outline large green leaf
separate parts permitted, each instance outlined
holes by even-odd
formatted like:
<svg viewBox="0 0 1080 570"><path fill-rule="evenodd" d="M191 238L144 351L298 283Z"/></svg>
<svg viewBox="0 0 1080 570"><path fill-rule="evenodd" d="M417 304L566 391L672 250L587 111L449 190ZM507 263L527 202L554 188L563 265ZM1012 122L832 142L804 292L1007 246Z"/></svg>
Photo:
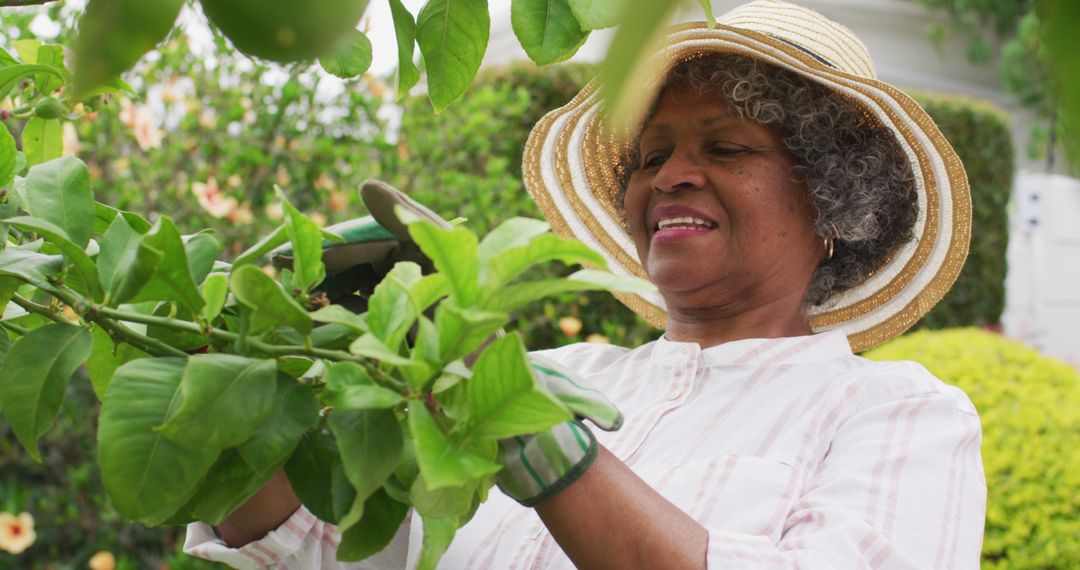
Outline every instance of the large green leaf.
<svg viewBox="0 0 1080 570"><path fill-rule="evenodd" d="M429 96L437 113L459 98L473 81L484 55L489 37L490 18L486 0L428 0L417 16L416 36L427 69Z"/></svg>
<svg viewBox="0 0 1080 570"><path fill-rule="evenodd" d="M538 65L546 65L566 60L576 52L588 37L589 32L583 30L570 8L568 0L511 0L511 21L514 32L530 59Z"/></svg>
<svg viewBox="0 0 1080 570"><path fill-rule="evenodd" d="M57 119L45 119L35 116L28 121L22 131L23 150L25 154L28 166L32 167L61 157L63 148L62 137L62 123Z"/></svg>
<svg viewBox="0 0 1080 570"><path fill-rule="evenodd" d="M421 268L415 262L398 262L376 287L368 302L368 310L366 321L371 333L381 339L385 345L394 350L399 347L406 334L419 314L419 309L409 293L411 287L421 279Z"/></svg>
<svg viewBox="0 0 1080 570"><path fill-rule="evenodd" d="M409 427L414 443L419 469L430 490L462 485L472 480L497 473L502 467L490 459L483 458L453 444L438 425L421 400L410 401L409 414Z"/></svg>
<svg viewBox="0 0 1080 570"><path fill-rule="evenodd" d="M320 520L335 523L338 518L334 516L333 481L333 474L336 464L340 468L334 439L328 434L321 432L309 432L304 434L285 466L286 473L291 486L302 504Z"/></svg>
<svg viewBox="0 0 1080 570"><path fill-rule="evenodd" d="M152 49L168 35L184 3L183 0L156 0L149 2L142 0L90 0L79 23L79 31L75 43L76 58L75 79L77 93L83 95L129 69L146 53Z"/></svg>
<svg viewBox="0 0 1080 570"><path fill-rule="evenodd" d="M415 570L434 570L441 556L446 552L456 533L458 522L456 518L451 517L445 518L423 517L423 536L420 556Z"/></svg>
<svg viewBox="0 0 1080 570"><path fill-rule="evenodd" d="M204 304L191 272L182 238L171 220L162 216L138 241L137 246L130 244L116 266L109 288L110 302L115 305L126 302L161 301L177 302L193 313L198 313Z"/></svg>
<svg viewBox="0 0 1080 570"><path fill-rule="evenodd" d="M60 77L63 77L61 71L48 65L33 64L28 62L21 64L0 67L0 98L5 97L12 88L23 78L42 73L46 73Z"/></svg>
<svg viewBox="0 0 1080 570"><path fill-rule="evenodd" d="M340 543L336 551L337 561L358 561L373 555L384 549L392 541L409 510L408 506L391 498L385 490L379 489L364 501L362 518L342 534Z"/></svg>
<svg viewBox="0 0 1080 570"><path fill-rule="evenodd" d="M230 277L230 288L238 300L252 310L251 333L257 334L279 324L291 326L303 335L311 334L313 321L306 311L286 293L280 285L256 267L247 265L233 271Z"/></svg>
<svg viewBox="0 0 1080 570"><path fill-rule="evenodd" d="M30 216L20 216L7 219L6 223L24 230L35 232L49 242L58 247L65 257L75 268L82 278L89 292L95 301L101 301L103 297L103 291L100 284L97 267L83 248L75 244L68 236L65 230L47 220Z"/></svg>
<svg viewBox="0 0 1080 570"><path fill-rule="evenodd" d="M422 363L412 361L408 357L402 356L389 348L376 337L371 334L365 334L360 337L351 343L349 349L351 353L356 355L374 359L383 363L398 366L423 365Z"/></svg>
<svg viewBox="0 0 1080 570"><path fill-rule="evenodd" d="M200 286L200 293L205 300L206 304L201 311L201 316L205 321L210 322L214 320L221 312L227 299L228 291L228 276L221 273L216 273L207 277Z"/></svg>
<svg viewBox="0 0 1080 570"><path fill-rule="evenodd" d="M460 517L466 515L472 508L476 490L482 479L477 479L460 486L446 487L431 491L421 476L414 481L409 493L410 499L417 513L425 517Z"/></svg>
<svg viewBox="0 0 1080 570"><path fill-rule="evenodd" d="M335 436L347 478L355 491L357 500L364 500L377 490L395 470L403 452L403 440L400 427L394 413L388 410L351 410L337 409L331 414L328 424Z"/></svg>
<svg viewBox="0 0 1080 570"><path fill-rule="evenodd" d="M323 280L325 276L325 268L321 258L323 240L321 230L317 224L289 203L280 188L276 188L279 197L282 201L285 217L286 232L292 245L294 283L297 288L306 291Z"/></svg>
<svg viewBox="0 0 1080 570"><path fill-rule="evenodd" d="M99 400L103 399L112 376L120 366L135 359L148 357L149 355L130 344L122 342L117 344L102 327L96 325L93 331L93 349L89 358L86 363L93 389Z"/></svg>
<svg viewBox="0 0 1080 570"><path fill-rule="evenodd" d="M277 363L270 359L257 360L228 354L203 354L190 357L181 380L179 405L157 431L174 440L193 444L199 442L222 449L237 446L247 440L273 407L277 390Z"/></svg>
<svg viewBox="0 0 1080 570"><path fill-rule="evenodd" d="M286 230L286 226L283 224L267 235L254 245L242 253L233 260L232 267L235 269L243 265L254 263L275 248L285 243L289 240L289 236Z"/></svg>
<svg viewBox="0 0 1080 570"><path fill-rule="evenodd" d="M184 508L192 519L206 522L215 525L220 524L225 518L248 500L273 476L276 470L258 472L245 462L238 452L230 449L223 453L200 484L197 491Z"/></svg>
<svg viewBox="0 0 1080 570"><path fill-rule="evenodd" d="M347 32L340 45L334 52L320 56L319 61L324 70L332 75L345 79L353 78L361 75L367 71L372 62L372 44L366 35L359 30L354 29Z"/></svg>
<svg viewBox="0 0 1080 570"><path fill-rule="evenodd" d="M59 256L46 255L10 246L0 251L0 276L10 276L31 284L43 290L53 290L48 278L58 276L63 268L63 258Z"/></svg>
<svg viewBox="0 0 1080 570"><path fill-rule="evenodd" d="M86 248L92 233L95 213L93 196L89 183L89 173L85 163L72 156L68 156L32 167L19 185L19 191L23 206L32 216L46 220L63 229L67 237L80 248Z"/></svg>
<svg viewBox="0 0 1080 570"><path fill-rule="evenodd" d="M410 234L415 242L432 261L439 273L445 275L452 291L452 295L461 306L469 306L475 301L479 287L478 243L475 234L463 227L448 229L440 228L427 221L412 222L408 227Z"/></svg>
<svg viewBox="0 0 1080 570"><path fill-rule="evenodd" d="M51 94L70 79L70 73L66 70L64 48L59 45L44 45L38 49L35 63L54 68L58 73L51 71L40 71L36 74L34 80L40 93Z"/></svg>
<svg viewBox="0 0 1080 570"><path fill-rule="evenodd" d="M504 439L518 435L543 431L559 423L572 419L572 414L560 401L540 387L525 356L525 350L518 333L512 333L497 340L486 348L475 363L472 377L468 384L468 414L463 437L470 438Z"/></svg>
<svg viewBox="0 0 1080 570"><path fill-rule="evenodd" d="M0 125L0 188L8 187L14 179L16 162L16 156L17 150L15 141L5 125Z"/></svg>
<svg viewBox="0 0 1080 570"><path fill-rule="evenodd" d="M317 322L338 324L347 327L355 332L362 333L369 331L365 318L355 313L340 305L328 305L310 313L310 317Z"/></svg>
<svg viewBox="0 0 1080 570"><path fill-rule="evenodd" d="M416 41L416 23L412 15L400 0L389 0L397 43L398 64L397 73L397 88L396 101L404 98L412 87L419 81L420 73L413 61L413 54Z"/></svg>
<svg viewBox="0 0 1080 570"><path fill-rule="evenodd" d="M132 276L122 272L118 274L117 269L123 261L126 271L138 270L144 273L137 278L143 282L149 278L149 272L153 270L153 265L145 264L139 267L131 266L138 251L141 234L132 228L125 217L118 215L113 217L100 242L100 250L96 260L101 284L107 291L114 292L120 285L123 280ZM124 260L125 256L130 256L130 260Z"/></svg>
<svg viewBox="0 0 1080 570"><path fill-rule="evenodd" d="M204 477L220 453L220 449L202 442L188 443L169 439L155 429L173 413L180 401L180 386L186 362L183 358L146 358L129 362L118 369L109 385L102 406L98 429L99 465L103 482L111 502L123 516L148 525L157 524L167 519L188 500L197 483Z"/></svg>
<svg viewBox="0 0 1080 570"><path fill-rule="evenodd" d="M579 241L552 234L545 234L530 240L527 244L506 249L492 257L484 268L482 279L485 292L490 292L504 285L535 264L557 260L567 264L588 264L602 268L606 266L606 262L602 256Z"/></svg>
<svg viewBox="0 0 1080 570"><path fill-rule="evenodd" d="M483 311L475 309L463 309L449 303L443 303L436 309L435 320L439 341L439 355L442 362L450 362L470 354L482 345L487 339L510 320L506 313Z"/></svg>
<svg viewBox="0 0 1080 570"><path fill-rule="evenodd" d="M190 272L195 283L200 285L210 272L220 252L220 244L210 231L204 231L184 239L184 244Z"/></svg>
<svg viewBox="0 0 1080 570"><path fill-rule="evenodd" d="M525 245L534 238L549 231L550 227L546 222L536 219L520 217L513 217L502 222L488 233L480 242L478 248L479 259L484 262L506 249Z"/></svg>
<svg viewBox="0 0 1080 570"><path fill-rule="evenodd" d="M629 0L569 0L569 5L582 30L592 30L613 27L620 22Z"/></svg>
<svg viewBox="0 0 1080 570"><path fill-rule="evenodd" d="M324 378L325 386L322 398L324 402L341 410L360 410L393 408L404 401L403 397L394 391L376 384L362 367L352 362L341 362L330 367Z"/></svg>
<svg viewBox="0 0 1080 570"><path fill-rule="evenodd" d="M279 374L277 378L277 390L273 407L264 420L252 433L249 439L237 448L246 463L259 473L274 470L290 457L304 433L313 428L317 424L319 417L319 405L310 386L301 384L289 378Z"/></svg>
<svg viewBox="0 0 1080 570"><path fill-rule="evenodd" d="M604 271L588 270L581 270L563 279L552 279L511 284L495 290L480 303L486 310L510 312L533 301L566 292L600 290L642 293L652 292L656 290L652 283L638 278L618 276Z"/></svg>
<svg viewBox="0 0 1080 570"><path fill-rule="evenodd" d="M0 401L5 416L16 436L34 459L41 462L37 441L52 424L59 412L69 380L77 368L89 357L93 342L92 334L87 328L55 323L32 330L14 342L0 367Z"/></svg>

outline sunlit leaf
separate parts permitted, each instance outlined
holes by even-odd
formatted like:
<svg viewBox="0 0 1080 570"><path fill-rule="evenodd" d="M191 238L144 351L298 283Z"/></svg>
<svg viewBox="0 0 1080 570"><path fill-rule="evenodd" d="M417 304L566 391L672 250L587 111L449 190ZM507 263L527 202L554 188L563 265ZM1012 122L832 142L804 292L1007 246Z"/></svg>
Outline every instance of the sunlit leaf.
<svg viewBox="0 0 1080 570"><path fill-rule="evenodd" d="M329 323L333 323L345 326L357 332L361 333L368 332L368 327L365 319L361 316L354 313L341 305L329 305L310 313L310 317L317 322Z"/></svg>
<svg viewBox="0 0 1080 570"><path fill-rule="evenodd" d="M87 328L55 323L31 330L12 344L0 367L0 399L5 417L18 439L36 461L42 461L36 442L50 427L59 412L69 380L77 368L90 356L93 340L91 332Z"/></svg>
<svg viewBox="0 0 1080 570"><path fill-rule="evenodd" d="M437 113L459 98L473 81L484 55L489 37L490 18L486 0L428 0L417 16L416 37L427 69L429 97Z"/></svg>
<svg viewBox="0 0 1080 570"><path fill-rule="evenodd" d="M413 55L416 42L416 28L415 19L400 0L389 0L397 43L398 64L397 73L397 88L396 101L404 98L412 87L419 81L420 73L413 61Z"/></svg>
<svg viewBox="0 0 1080 570"><path fill-rule="evenodd" d="M423 517L423 536L420 557L417 563L416 570L434 570L439 560L449 546L455 536L458 522L456 518L445 518Z"/></svg>
<svg viewBox="0 0 1080 570"><path fill-rule="evenodd" d="M495 474L501 469L500 465L491 460L480 457L464 449L454 446L447 438L423 403L419 401L411 401L409 409L409 425L415 448L419 469L430 490L462 485L473 479Z"/></svg>
<svg viewBox="0 0 1080 570"><path fill-rule="evenodd" d="M246 250L234 259L232 265L234 269L244 265L254 263L275 248L287 242L289 238L285 225L283 224L264 237L252 247Z"/></svg>
<svg viewBox="0 0 1080 570"><path fill-rule="evenodd" d="M91 237L95 212L93 196L89 183L89 173L85 164L77 158L69 156L32 167L18 186L18 190L24 208L33 216L51 222L63 230L68 238L79 248L85 248Z"/></svg>
<svg viewBox="0 0 1080 570"><path fill-rule="evenodd" d="M228 278L225 274L217 273L209 276L204 280L200 287L200 293L203 297L206 303L201 311L201 315L204 320L208 322L212 321L217 318L223 308L227 298L228 290Z"/></svg>
<svg viewBox="0 0 1080 570"><path fill-rule="evenodd" d="M45 119L35 116L27 122L22 132L23 150L25 154L28 166L32 167L59 158L62 154L62 123L57 119Z"/></svg>
<svg viewBox="0 0 1080 570"><path fill-rule="evenodd" d="M546 65L566 60L576 52L588 37L589 31L584 31L571 10L568 0L511 0L511 19L513 31L530 59L538 65Z"/></svg>
<svg viewBox="0 0 1080 570"><path fill-rule="evenodd" d="M130 243L117 265L109 288L110 302L117 304L127 302L136 303L146 301L168 301L177 302L193 313L198 313L204 304L190 270L184 245L180 235L172 221L166 217L161 217L148 232L140 237L135 248Z"/></svg>
<svg viewBox="0 0 1080 570"><path fill-rule="evenodd" d="M579 241L552 234L545 234L531 240L525 245L508 248L493 256L486 265L482 278L485 291L491 291L504 285L535 264L557 260L567 264L588 264L599 267L606 267L606 261L599 253L589 248Z"/></svg>
<svg viewBox="0 0 1080 570"><path fill-rule="evenodd" d="M117 369L122 365L135 359L148 357L148 354L130 344L122 342L117 344L102 327L96 326L93 330L93 349L86 363L93 389L99 400L103 399L108 385Z"/></svg>
<svg viewBox="0 0 1080 570"><path fill-rule="evenodd" d="M4 188L10 185L14 179L16 162L16 154L17 150L15 141L5 125L0 125L0 188Z"/></svg>
<svg viewBox="0 0 1080 570"><path fill-rule="evenodd" d="M447 363L470 354L495 332L505 325L509 318L506 313L495 312L472 309L463 309L448 303L443 303L436 309L434 322L438 331L440 360Z"/></svg>
<svg viewBox="0 0 1080 570"><path fill-rule="evenodd" d="M278 324L288 325L305 335L311 333L313 321L306 311L287 294L278 283L254 266L246 265L232 272L230 279L230 288L238 300L252 310L251 332L256 334Z"/></svg>
<svg viewBox="0 0 1080 570"><path fill-rule="evenodd" d="M628 3L633 0L568 0L572 11L583 30L594 30L612 27L618 24Z"/></svg>
<svg viewBox="0 0 1080 570"><path fill-rule="evenodd" d="M452 294L463 307L474 303L479 287L478 242L476 236L466 228L461 227L450 229L439 228L432 223L424 221L417 221L408 226L410 234L415 242L432 261L439 273L445 275L451 287Z"/></svg>
<svg viewBox="0 0 1080 570"><path fill-rule="evenodd" d="M639 86L644 85L649 75L655 72L648 60L649 55L657 52L662 30L679 0L628 0L623 19L609 47L600 71L600 93L605 105L605 111L616 124L628 124L629 120L640 115L649 102L640 96Z"/></svg>
<svg viewBox="0 0 1080 570"><path fill-rule="evenodd" d="M201 284L211 270L220 252L220 243L211 232L204 231L184 239L184 245L189 267L193 280L197 284Z"/></svg>
<svg viewBox="0 0 1080 570"><path fill-rule="evenodd" d="M353 29L343 38L340 46L334 51L319 57L319 61L324 70L332 75L345 79L353 78L361 75L367 71L372 62L372 44L366 35L359 30Z"/></svg>
<svg viewBox="0 0 1080 570"><path fill-rule="evenodd" d="M284 208L286 232L292 245L294 282L297 287L305 291L322 281L325 276L325 268L321 259L322 253L322 234L318 225L294 207L287 201L283 191L279 188L275 188Z"/></svg>
<svg viewBox="0 0 1080 570"><path fill-rule="evenodd" d="M485 261L506 249L525 245L532 239L549 231L550 227L545 221L521 217L513 217L502 222L483 237L478 246L478 254L481 261Z"/></svg>
<svg viewBox="0 0 1080 570"><path fill-rule="evenodd" d="M24 230L35 232L49 242L57 246L66 258L82 276L83 281L94 300L101 301L103 296L103 291L100 285L97 267L83 249L70 240L64 230L47 220L29 216L21 216L7 219L6 223Z"/></svg>
<svg viewBox="0 0 1080 570"><path fill-rule="evenodd" d="M140 0L90 0L79 22L79 29L75 44L76 58L75 77L76 91L80 96L131 68L141 57L164 39L172 28L183 4L183 0L155 0L151 2Z"/></svg>
<svg viewBox="0 0 1080 570"><path fill-rule="evenodd" d="M421 269L418 264L411 262L398 262L376 287L368 302L368 311L366 321L371 333L380 338L386 346L394 350L399 347L407 332L419 314L418 308L409 294L410 288L421 279Z"/></svg>

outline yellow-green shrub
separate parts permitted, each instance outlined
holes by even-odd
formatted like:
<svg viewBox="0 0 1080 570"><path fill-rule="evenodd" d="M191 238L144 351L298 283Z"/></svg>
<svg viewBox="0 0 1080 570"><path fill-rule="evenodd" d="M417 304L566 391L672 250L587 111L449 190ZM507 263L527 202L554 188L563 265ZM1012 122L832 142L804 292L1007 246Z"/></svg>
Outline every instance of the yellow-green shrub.
<svg viewBox="0 0 1080 570"><path fill-rule="evenodd" d="M906 359L920 362L945 382L960 387L969 395L980 415L983 428L982 452L988 488L987 520L983 549L983 569L1059 569L1080 567L1080 456L1076 449L1080 439L1080 373L1069 365L1044 356L1024 345L984 331L968 328L913 332L869 352L865 356L878 360Z"/></svg>

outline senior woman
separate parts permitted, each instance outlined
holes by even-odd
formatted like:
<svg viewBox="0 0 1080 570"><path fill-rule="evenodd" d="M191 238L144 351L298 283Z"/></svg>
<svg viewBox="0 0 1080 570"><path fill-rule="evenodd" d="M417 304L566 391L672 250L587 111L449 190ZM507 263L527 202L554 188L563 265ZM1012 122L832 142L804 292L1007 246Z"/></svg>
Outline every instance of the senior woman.
<svg viewBox="0 0 1080 570"><path fill-rule="evenodd" d="M660 339L637 348L579 344L539 353L607 394L627 418L620 432L597 432L598 453L531 510L495 493L454 539L440 568L788 568L977 568L986 506L978 415L967 397L912 362L874 363L852 355L905 331L949 289L967 253L970 207L962 165L925 113L905 95L876 80L867 51L848 30L811 11L784 2L757 0L723 16L715 28L692 24L672 30L654 65L659 74L642 95L653 102L631 137L604 125L593 85L536 125L525 153L526 184L556 231L580 239L604 254L618 272L650 278L660 290L656 296L621 296L623 302L666 331ZM243 567L280 564L288 568L333 567L337 532L304 510L281 479L261 492L242 525L226 529L224 542L202 524L190 527L187 551ZM351 568L393 568L414 565L423 538L418 516L404 524L387 550Z"/></svg>

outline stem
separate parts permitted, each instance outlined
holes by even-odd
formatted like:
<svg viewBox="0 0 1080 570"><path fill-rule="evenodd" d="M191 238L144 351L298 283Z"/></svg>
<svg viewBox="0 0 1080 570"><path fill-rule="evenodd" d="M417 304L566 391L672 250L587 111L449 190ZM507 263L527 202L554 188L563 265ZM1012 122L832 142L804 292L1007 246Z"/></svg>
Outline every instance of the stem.
<svg viewBox="0 0 1080 570"><path fill-rule="evenodd" d="M25 336L30 330L5 321L0 321L0 327L6 328L17 334L21 336Z"/></svg>
<svg viewBox="0 0 1080 570"><path fill-rule="evenodd" d="M108 331L114 336L121 336L125 342L133 345L147 353L160 356L188 357L187 353L153 338L142 335L119 323L103 318L97 318L87 315L87 318L93 321Z"/></svg>
<svg viewBox="0 0 1080 570"><path fill-rule="evenodd" d="M74 323L59 315L54 311L48 307L36 303L17 294L12 297L12 301L30 313L38 314L58 323L73 325Z"/></svg>

